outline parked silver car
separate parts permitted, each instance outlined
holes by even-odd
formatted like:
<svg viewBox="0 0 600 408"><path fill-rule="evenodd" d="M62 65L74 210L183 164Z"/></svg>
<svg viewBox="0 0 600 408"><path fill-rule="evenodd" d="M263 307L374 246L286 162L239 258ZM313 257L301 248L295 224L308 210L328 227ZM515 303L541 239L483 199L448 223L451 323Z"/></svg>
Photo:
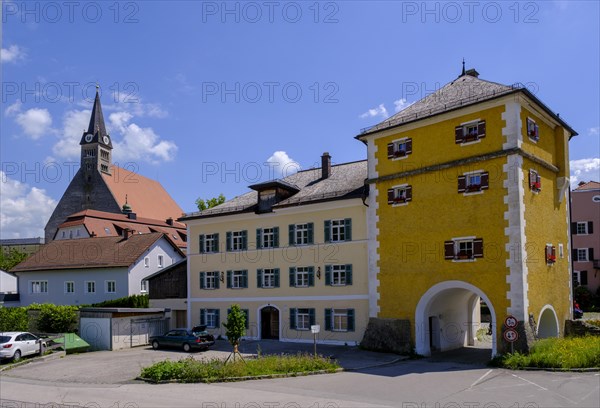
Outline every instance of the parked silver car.
<svg viewBox="0 0 600 408"><path fill-rule="evenodd" d="M42 340L33 334L26 332L0 332L0 359L11 359L14 361L19 361L23 356L39 354L46 347ZM40 348L40 343L42 344L42 348Z"/></svg>

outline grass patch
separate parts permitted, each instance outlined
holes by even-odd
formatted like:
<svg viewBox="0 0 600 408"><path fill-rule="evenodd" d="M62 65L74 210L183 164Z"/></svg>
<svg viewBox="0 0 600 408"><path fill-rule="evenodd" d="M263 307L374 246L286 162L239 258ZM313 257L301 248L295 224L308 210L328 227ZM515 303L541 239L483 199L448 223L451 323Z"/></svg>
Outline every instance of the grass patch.
<svg viewBox="0 0 600 408"><path fill-rule="evenodd" d="M311 355L303 354L293 355L269 356L253 359L246 359L245 363L239 360L226 364L221 360L216 358L206 361L199 361L191 357L177 361L162 361L142 369L140 377L157 382L171 380L177 380L181 382L217 382L238 380L240 377L274 375L296 375L319 371L334 372L340 367L338 363L321 356L315 358Z"/></svg>
<svg viewBox="0 0 600 408"><path fill-rule="evenodd" d="M563 369L586 368L593 368L600 367L600 337L587 335L583 337L557 338L539 340L532 347L529 354L523 354L518 352L504 356L501 361L501 365L507 368L516 369L530 367Z"/></svg>

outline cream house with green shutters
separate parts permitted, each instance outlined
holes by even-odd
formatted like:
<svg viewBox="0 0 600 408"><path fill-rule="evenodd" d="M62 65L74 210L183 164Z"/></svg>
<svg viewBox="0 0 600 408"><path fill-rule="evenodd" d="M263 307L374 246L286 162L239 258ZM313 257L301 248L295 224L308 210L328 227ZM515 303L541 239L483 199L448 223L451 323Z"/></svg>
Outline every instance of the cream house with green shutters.
<svg viewBox="0 0 600 408"><path fill-rule="evenodd" d="M282 341L313 341L311 326L320 324L319 343L355 344L361 341L368 319L368 275L366 214L364 181L367 174L366 160L331 166L331 157L327 153L322 156L322 168L302 171L287 177L250 186L251 191L208 210L187 214L180 219L188 227L188 326L206 325L213 334L225 334L223 323L232 304L239 304L247 317L247 339L278 339Z"/></svg>

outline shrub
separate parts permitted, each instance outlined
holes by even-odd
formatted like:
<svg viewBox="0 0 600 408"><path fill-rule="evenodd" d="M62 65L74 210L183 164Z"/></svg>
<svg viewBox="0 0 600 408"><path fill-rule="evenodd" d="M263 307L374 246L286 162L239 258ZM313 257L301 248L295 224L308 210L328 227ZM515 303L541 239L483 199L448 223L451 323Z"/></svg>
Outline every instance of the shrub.
<svg viewBox="0 0 600 408"><path fill-rule="evenodd" d="M46 304L31 304L28 309L40 311L37 318L37 329L42 332L47 333L61 333L73 331L77 327L78 321L78 306L73 306Z"/></svg>
<svg viewBox="0 0 600 408"><path fill-rule="evenodd" d="M100 303L92 304L91 307L117 307L140 308L149 308L149 297L146 295L131 295L133 296L124 297L112 300L105 301Z"/></svg>
<svg viewBox="0 0 600 408"><path fill-rule="evenodd" d="M28 320L27 309L24 307L0 307L0 331L28 331Z"/></svg>

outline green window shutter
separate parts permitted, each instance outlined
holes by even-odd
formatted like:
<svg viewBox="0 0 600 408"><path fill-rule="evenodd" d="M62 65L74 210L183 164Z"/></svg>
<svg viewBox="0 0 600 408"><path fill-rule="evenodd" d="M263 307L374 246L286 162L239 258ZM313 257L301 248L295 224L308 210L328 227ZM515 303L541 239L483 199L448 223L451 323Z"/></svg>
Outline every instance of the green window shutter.
<svg viewBox="0 0 600 408"><path fill-rule="evenodd" d="M314 242L314 231L313 233L314 228L314 224L312 223L308 223L308 244L313 244Z"/></svg>
<svg viewBox="0 0 600 408"><path fill-rule="evenodd" d="M312 267L309 267L308 278L308 283L309 287L313 287L314 285L314 267L310 266Z"/></svg>
<svg viewBox="0 0 600 408"><path fill-rule="evenodd" d="M343 221L345 221L345 241L351 241L352 239L352 227L351 218L347 218Z"/></svg>
<svg viewBox="0 0 600 408"><path fill-rule="evenodd" d="M331 277L332 272L332 268L331 265L326 265L325 268L325 284L327 285L331 285L331 281L332 275Z"/></svg>
<svg viewBox="0 0 600 408"><path fill-rule="evenodd" d="M214 235L214 244L215 252L219 252L219 234L217 233L215 234Z"/></svg>
<svg viewBox="0 0 600 408"><path fill-rule="evenodd" d="M274 286L277 288L281 287L280 286L280 270L279 268L275 268L274 271Z"/></svg>
<svg viewBox="0 0 600 408"><path fill-rule="evenodd" d="M204 272L200 272L199 275L200 285L200 289L205 289L205 277L206 273Z"/></svg>
<svg viewBox="0 0 600 408"><path fill-rule="evenodd" d="M256 248L258 249L262 248L262 229L258 228L256 230Z"/></svg>
<svg viewBox="0 0 600 408"><path fill-rule="evenodd" d="M331 331L332 329L332 309L325 309L325 330L327 331Z"/></svg>
<svg viewBox="0 0 600 408"><path fill-rule="evenodd" d="M249 309L242 309L243 314L244 312L245 318L245 328L248 329L249 329Z"/></svg>
<svg viewBox="0 0 600 408"><path fill-rule="evenodd" d="M295 275L296 269L295 267L290 267L289 270L289 286L291 287L295 287L296 285Z"/></svg>
<svg viewBox="0 0 600 408"><path fill-rule="evenodd" d="M295 308L290 308L290 329L296 330L296 315L297 309Z"/></svg>
<svg viewBox="0 0 600 408"><path fill-rule="evenodd" d="M289 227L289 246L294 246L295 244L295 226L294 224L290 224Z"/></svg>
<svg viewBox="0 0 600 408"><path fill-rule="evenodd" d="M248 272L247 270L243 270L242 279L242 287L244 288L248 288Z"/></svg>
<svg viewBox="0 0 600 408"><path fill-rule="evenodd" d="M204 253L204 248L205 236L206 235L202 234L200 235L199 236L199 253Z"/></svg>
<svg viewBox="0 0 600 408"><path fill-rule="evenodd" d="M206 313L207 313L206 309L200 309L200 325L206 325Z"/></svg>
<svg viewBox="0 0 600 408"><path fill-rule="evenodd" d="M274 227L274 246L275 248L279 247L279 227Z"/></svg>
<svg viewBox="0 0 600 408"><path fill-rule="evenodd" d="M215 277L215 288L218 289L220 288L220 272L218 271L214 271Z"/></svg>
<svg viewBox="0 0 600 408"><path fill-rule="evenodd" d="M258 269L257 272L257 288L262 288L263 286L262 277L263 273L263 269Z"/></svg>
<svg viewBox="0 0 600 408"><path fill-rule="evenodd" d="M331 226L331 222L330 220L326 220L324 223L324 242L326 242L326 243L331 241L330 234Z"/></svg>
<svg viewBox="0 0 600 408"><path fill-rule="evenodd" d="M247 250L248 246L247 245L247 230L243 230L245 231L242 231L242 250Z"/></svg>
<svg viewBox="0 0 600 408"><path fill-rule="evenodd" d="M346 266L345 264L346 278L346 285L352 285L353 281L352 270L352 266L351 264L347 264Z"/></svg>
<svg viewBox="0 0 600 408"><path fill-rule="evenodd" d="M234 273L230 270L228 270L227 273L227 279L226 286L227 288L231 288L232 286L232 273Z"/></svg>
<svg viewBox="0 0 600 408"><path fill-rule="evenodd" d="M226 251L228 251L228 252L232 250L232 232L227 232L226 235Z"/></svg>
<svg viewBox="0 0 600 408"><path fill-rule="evenodd" d="M347 309L347 330L350 331L355 331L355 310L353 309Z"/></svg>
<svg viewBox="0 0 600 408"><path fill-rule="evenodd" d="M309 324L311 325L315 325L316 323L315 313L315 309L314 308L310 308L309 311Z"/></svg>
<svg viewBox="0 0 600 408"><path fill-rule="evenodd" d="M220 310L218 309L214 309L215 317L215 328L219 328L220 326Z"/></svg>

